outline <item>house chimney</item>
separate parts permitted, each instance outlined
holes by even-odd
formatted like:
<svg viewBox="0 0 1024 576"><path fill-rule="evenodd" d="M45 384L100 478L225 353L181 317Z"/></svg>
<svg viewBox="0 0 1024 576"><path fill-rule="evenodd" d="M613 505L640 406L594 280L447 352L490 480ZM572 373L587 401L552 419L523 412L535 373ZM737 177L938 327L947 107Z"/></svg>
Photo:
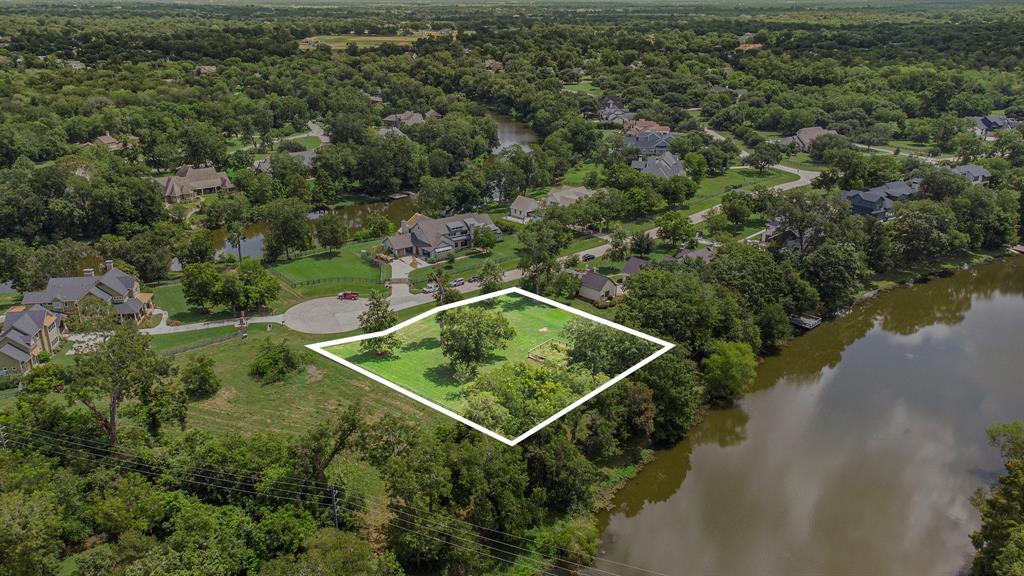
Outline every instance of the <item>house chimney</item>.
<svg viewBox="0 0 1024 576"><path fill-rule="evenodd" d="M113 268L113 260L109 259L108 259L104 261L104 266L106 271L111 271Z"/></svg>
<svg viewBox="0 0 1024 576"><path fill-rule="evenodd" d="M92 268L87 268L83 270L83 272L84 276L89 277L91 277L95 275L94 273L94 269Z"/></svg>

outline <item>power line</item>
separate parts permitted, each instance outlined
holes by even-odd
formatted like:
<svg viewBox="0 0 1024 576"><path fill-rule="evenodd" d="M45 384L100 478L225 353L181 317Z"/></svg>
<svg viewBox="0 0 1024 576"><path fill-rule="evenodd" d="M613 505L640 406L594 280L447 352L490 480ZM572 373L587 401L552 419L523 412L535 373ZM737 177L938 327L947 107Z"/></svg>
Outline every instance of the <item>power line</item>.
<svg viewBox="0 0 1024 576"><path fill-rule="evenodd" d="M515 555L513 560L494 555L476 548L471 548L450 540L441 538L429 533L422 532L416 529L425 529L452 538L461 539L454 535L422 525L404 518L394 518L384 523L414 534L476 554L482 554L487 557L516 567L523 561L530 561L536 563L526 567L535 570L539 570L546 576L556 576L546 570L540 560ZM140 468L111 456L96 454L86 454L86 450L72 448L67 450L54 447L50 448L64 457L85 460L90 456L106 460L113 467L134 472L148 476L155 477L163 473ZM268 497L296 502L301 505L308 505L312 503L292 496L265 494L233 486L195 480L178 476L177 480L206 487L234 491L258 497ZM38 449L39 447L29 442L9 438L9 444L19 445L31 449ZM483 549L505 554L512 554L508 551L476 542L471 542ZM361 512L341 504L343 508L352 513ZM75 454L68 450L74 450L83 454ZM402 525L394 524L401 521Z"/></svg>
<svg viewBox="0 0 1024 576"><path fill-rule="evenodd" d="M234 477L255 487L256 483L251 478L258 478L263 475L255 471L232 472L224 470L215 470L199 467L193 467L189 469L209 473L214 476L207 476L196 473L197 476L209 479L219 479L225 475ZM292 475L290 478L301 482L292 482L280 479L272 479L272 483L298 488L298 491L275 487L274 490L311 496L306 490L311 489L326 491L328 487L315 486ZM134 456L92 443L84 444L68 435L57 432L35 429L39 432L62 437L68 442L92 449L134 458ZM477 529L529 543L534 543L528 538L473 523L463 519L453 518L455 522ZM565 559L557 559L541 554L544 558L565 563L580 569L585 569L603 574L615 576L615 573L595 566L589 566ZM388 509L397 514L413 515L404 508L425 514L434 515L434 512L413 506L404 504L400 507L387 503ZM504 541L480 534L473 534L479 538L532 554L537 554L537 551ZM607 559L595 558L607 563L658 576L667 576L663 573ZM424 519L436 525L447 526L431 518ZM557 546L555 550L565 553L570 552ZM326 498L326 494L322 493L320 498Z"/></svg>

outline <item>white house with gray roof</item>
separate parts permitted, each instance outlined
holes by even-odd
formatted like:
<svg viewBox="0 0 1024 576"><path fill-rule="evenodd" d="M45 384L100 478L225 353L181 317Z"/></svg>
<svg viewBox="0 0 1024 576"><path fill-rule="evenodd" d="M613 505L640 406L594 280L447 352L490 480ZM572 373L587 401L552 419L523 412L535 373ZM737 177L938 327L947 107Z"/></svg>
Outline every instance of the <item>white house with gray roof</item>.
<svg viewBox="0 0 1024 576"><path fill-rule="evenodd" d="M489 215L480 213L468 213L436 219L420 214L415 214L407 220L403 220L398 233L388 237L384 243L384 247L397 257L416 256L424 259L445 257L449 253L472 246L474 231L479 227L489 228L497 234L502 232L495 226Z"/></svg>
<svg viewBox="0 0 1024 576"><path fill-rule="evenodd" d="M592 270L589 270L580 277L581 285L578 294L581 298L593 302L600 302L615 299L618 294L618 286L614 281L607 277Z"/></svg>
<svg viewBox="0 0 1024 576"><path fill-rule="evenodd" d="M520 195L515 198L510 207L510 214L509 219L525 224L533 220L536 216L541 207L539 202L535 199L527 196Z"/></svg>
<svg viewBox="0 0 1024 576"><path fill-rule="evenodd" d="M137 322L146 317L152 309L152 294L142 292L137 279L115 267L112 261L108 260L104 263L105 271L98 277L93 269L86 269L83 276L50 278L44 291L25 293L22 301L24 305L39 305L53 312L66 315L79 312L82 305L91 301L109 303L120 317L133 319Z"/></svg>

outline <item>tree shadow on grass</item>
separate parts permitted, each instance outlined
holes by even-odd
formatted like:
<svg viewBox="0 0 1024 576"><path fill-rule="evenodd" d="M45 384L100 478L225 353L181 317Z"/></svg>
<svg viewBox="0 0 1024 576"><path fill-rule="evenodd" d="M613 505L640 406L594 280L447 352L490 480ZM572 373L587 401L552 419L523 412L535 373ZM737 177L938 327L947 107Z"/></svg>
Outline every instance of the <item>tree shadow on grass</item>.
<svg viewBox="0 0 1024 576"><path fill-rule="evenodd" d="M426 350L439 349L441 345L439 339L434 337L429 337L406 343L402 346L400 351L401 353L421 350Z"/></svg>
<svg viewBox="0 0 1024 576"><path fill-rule="evenodd" d="M502 312L512 312L525 310L533 306L537 305L537 303L526 297L519 295L506 295L493 300L499 305Z"/></svg>
<svg viewBox="0 0 1024 576"><path fill-rule="evenodd" d="M426 369L423 373L426 379L437 386L442 387L452 387L459 388L463 385L458 380L454 372L448 364L443 364Z"/></svg>

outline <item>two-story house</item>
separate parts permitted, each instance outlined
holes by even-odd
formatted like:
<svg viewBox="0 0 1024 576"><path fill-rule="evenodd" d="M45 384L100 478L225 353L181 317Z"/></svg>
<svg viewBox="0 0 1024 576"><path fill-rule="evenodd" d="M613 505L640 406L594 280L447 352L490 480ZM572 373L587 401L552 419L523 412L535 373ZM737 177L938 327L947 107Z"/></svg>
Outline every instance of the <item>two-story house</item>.
<svg viewBox="0 0 1024 576"><path fill-rule="evenodd" d="M872 216L884 221L894 217L895 203L901 201L909 199L918 191L921 181L918 177L907 181L894 181L866 190L853 190L841 192L841 198L851 204L852 209L855 214Z"/></svg>
<svg viewBox="0 0 1024 576"><path fill-rule="evenodd" d="M59 350L63 331L61 316L39 305L25 306L12 306L7 312L0 333L0 378L15 373L23 374L38 364L38 355L43 352L52 354Z"/></svg>
<svg viewBox="0 0 1024 576"><path fill-rule="evenodd" d="M500 235L500 230L494 224L489 215L478 213L468 213L436 219L420 214L415 214L407 220L402 220L399 232L387 238L384 243L385 248L397 257L413 255L423 258L441 258L451 252L472 246L475 228L485 226Z"/></svg>
<svg viewBox="0 0 1024 576"><path fill-rule="evenodd" d="M45 289L38 292L30 292L25 294L22 301L24 305L40 305L53 312L66 315L80 312L82 305L90 301L110 303L118 314L124 318L130 318L138 322L147 316L152 309L152 293L142 293L138 279L116 268L111 260L104 262L105 272L97 277L93 269L86 269L83 276L50 278Z"/></svg>

